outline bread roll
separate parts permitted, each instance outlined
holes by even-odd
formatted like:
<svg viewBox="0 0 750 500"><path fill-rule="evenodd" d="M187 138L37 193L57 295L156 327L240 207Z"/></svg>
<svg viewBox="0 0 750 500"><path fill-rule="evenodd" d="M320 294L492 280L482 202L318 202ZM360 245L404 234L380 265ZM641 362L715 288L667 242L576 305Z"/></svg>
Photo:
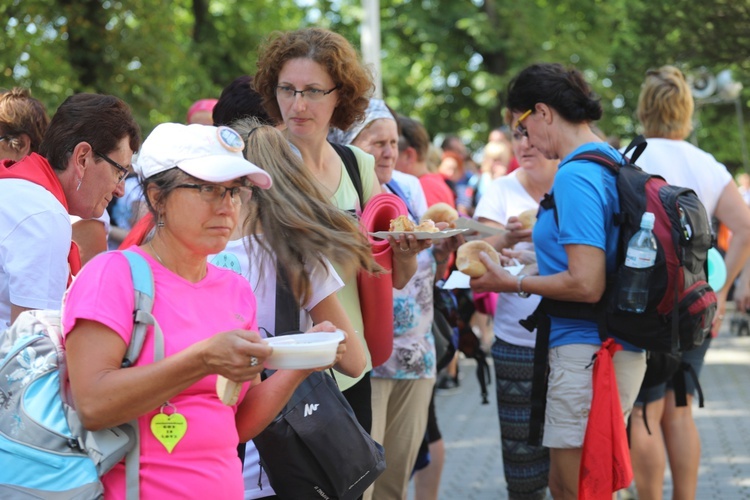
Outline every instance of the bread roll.
<svg viewBox="0 0 750 500"><path fill-rule="evenodd" d="M447 203L442 202L438 202L428 208L421 218L421 221L430 220L436 222L441 222L448 223L449 227L455 228L455 222L459 216L457 211Z"/></svg>
<svg viewBox="0 0 750 500"><path fill-rule="evenodd" d="M520 213L517 217L522 225L523 229L533 229L536 222L536 217L538 210L536 209L530 209Z"/></svg>
<svg viewBox="0 0 750 500"><path fill-rule="evenodd" d="M395 219L391 219L390 225L389 232L411 232L415 231L415 225L409 219L406 215L400 215Z"/></svg>
<svg viewBox="0 0 750 500"><path fill-rule="evenodd" d="M499 264L499 257L496 251L490 244L483 240L475 240L463 244L458 248L456 258L456 265L458 270L474 278L480 277L487 272L487 268L479 258L480 252L486 252L495 263Z"/></svg>
<svg viewBox="0 0 750 500"><path fill-rule="evenodd" d="M439 229L435 225L433 221L429 219L422 219L421 223L415 227L415 232L439 232Z"/></svg>
<svg viewBox="0 0 750 500"><path fill-rule="evenodd" d="M216 391L219 398L225 405L231 406L235 405L238 401L241 390L241 384L230 380L220 375L217 378L216 387Z"/></svg>

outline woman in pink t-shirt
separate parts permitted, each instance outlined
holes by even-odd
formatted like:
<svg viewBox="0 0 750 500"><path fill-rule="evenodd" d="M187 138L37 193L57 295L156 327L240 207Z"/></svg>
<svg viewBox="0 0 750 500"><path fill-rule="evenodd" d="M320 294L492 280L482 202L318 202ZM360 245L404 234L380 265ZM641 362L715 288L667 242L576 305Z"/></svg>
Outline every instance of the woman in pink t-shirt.
<svg viewBox="0 0 750 500"><path fill-rule="evenodd" d="M298 377L285 377L287 384L264 388L258 377L271 348L262 343L256 329L256 300L247 281L235 273L207 264L207 256L223 250L238 220L241 202L252 194L252 185L265 190L272 184L269 175L242 157L243 139L231 128L197 125L161 124L143 144L137 166L149 207L158 225L151 241L131 249L146 258L153 272L155 287L153 312L164 333L164 359L154 362L152 335L148 335L141 356L132 368L120 368L132 331L133 292L128 263L122 254L114 252L97 256L79 273L66 298L63 317L70 383L76 407L86 429L101 429L137 419L140 432L140 464L139 487L142 498L243 498L242 468L236 452L237 443L252 438L276 416L293 391L309 372L297 370ZM217 374L243 384L238 405L225 406L216 394ZM104 476L105 498L125 498L125 471L122 462ZM161 414L167 414L177 432L165 432ZM317 329L334 330L330 322ZM341 345L337 362L345 348Z"/></svg>

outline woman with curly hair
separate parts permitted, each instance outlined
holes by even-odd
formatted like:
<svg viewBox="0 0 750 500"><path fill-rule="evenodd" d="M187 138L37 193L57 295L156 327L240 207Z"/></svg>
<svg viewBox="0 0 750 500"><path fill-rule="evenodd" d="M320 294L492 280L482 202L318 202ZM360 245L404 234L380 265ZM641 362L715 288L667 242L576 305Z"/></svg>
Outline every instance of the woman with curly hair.
<svg viewBox="0 0 750 500"><path fill-rule="evenodd" d="M370 198L382 191L374 171L374 158L356 147L348 146L356 158L362 190L361 199L339 153L327 140L330 126L345 130L364 119L373 87L371 75L360 62L355 50L345 38L328 30L317 28L308 28L294 31L274 33L260 50L255 81L256 90L262 95L265 108L274 122L286 125L285 136L298 150L306 168L318 182L319 187L335 206L342 210L359 213ZM368 352L365 372L358 377L336 377L339 385L363 427L369 431L372 422L370 375L372 363ZM401 236L399 241L391 238L393 253L393 281L395 289L403 288L416 270L416 255L423 247L414 236ZM339 293L339 297L360 340L364 344L362 313L355 273L340 272L346 286Z"/></svg>

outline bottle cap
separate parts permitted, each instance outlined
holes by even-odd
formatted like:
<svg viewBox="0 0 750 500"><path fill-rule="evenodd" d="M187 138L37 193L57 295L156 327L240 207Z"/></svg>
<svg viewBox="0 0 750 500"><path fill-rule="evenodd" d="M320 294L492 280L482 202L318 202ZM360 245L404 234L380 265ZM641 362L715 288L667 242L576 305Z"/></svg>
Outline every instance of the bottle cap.
<svg viewBox="0 0 750 500"><path fill-rule="evenodd" d="M641 222L640 227L644 229L648 229L650 230L654 228L655 218L654 214L650 212L644 212Z"/></svg>

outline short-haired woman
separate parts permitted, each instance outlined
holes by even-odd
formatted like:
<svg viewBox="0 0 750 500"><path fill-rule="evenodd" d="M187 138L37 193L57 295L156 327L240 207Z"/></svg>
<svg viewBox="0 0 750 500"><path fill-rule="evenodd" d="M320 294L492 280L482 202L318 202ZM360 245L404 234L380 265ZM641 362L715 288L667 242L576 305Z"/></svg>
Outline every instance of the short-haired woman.
<svg viewBox="0 0 750 500"><path fill-rule="evenodd" d="M683 73L675 66L664 66L647 72L638 103L638 116L647 138L648 146L638 159L638 165L648 172L662 176L671 184L693 189L705 207L709 218L715 218L728 227L733 235L725 256L727 275L724 287L716 292L719 305L712 331L714 336L718 333L723 318L728 290L750 255L750 213L729 171L710 154L685 141L691 132L694 103L690 87ZM631 455L636 485L640 498L662 498L666 457L669 456L674 498L695 498L696 494L700 456L700 437L692 415L692 401L695 388L694 378L687 376L685 382L687 393L687 406L676 406L674 389L671 382L642 389L638 396L631 422ZM708 338L699 348L684 353L682 359L692 367L697 377L712 339ZM741 302L748 300L748 287L740 285L734 297ZM650 424L646 427L646 414Z"/></svg>

